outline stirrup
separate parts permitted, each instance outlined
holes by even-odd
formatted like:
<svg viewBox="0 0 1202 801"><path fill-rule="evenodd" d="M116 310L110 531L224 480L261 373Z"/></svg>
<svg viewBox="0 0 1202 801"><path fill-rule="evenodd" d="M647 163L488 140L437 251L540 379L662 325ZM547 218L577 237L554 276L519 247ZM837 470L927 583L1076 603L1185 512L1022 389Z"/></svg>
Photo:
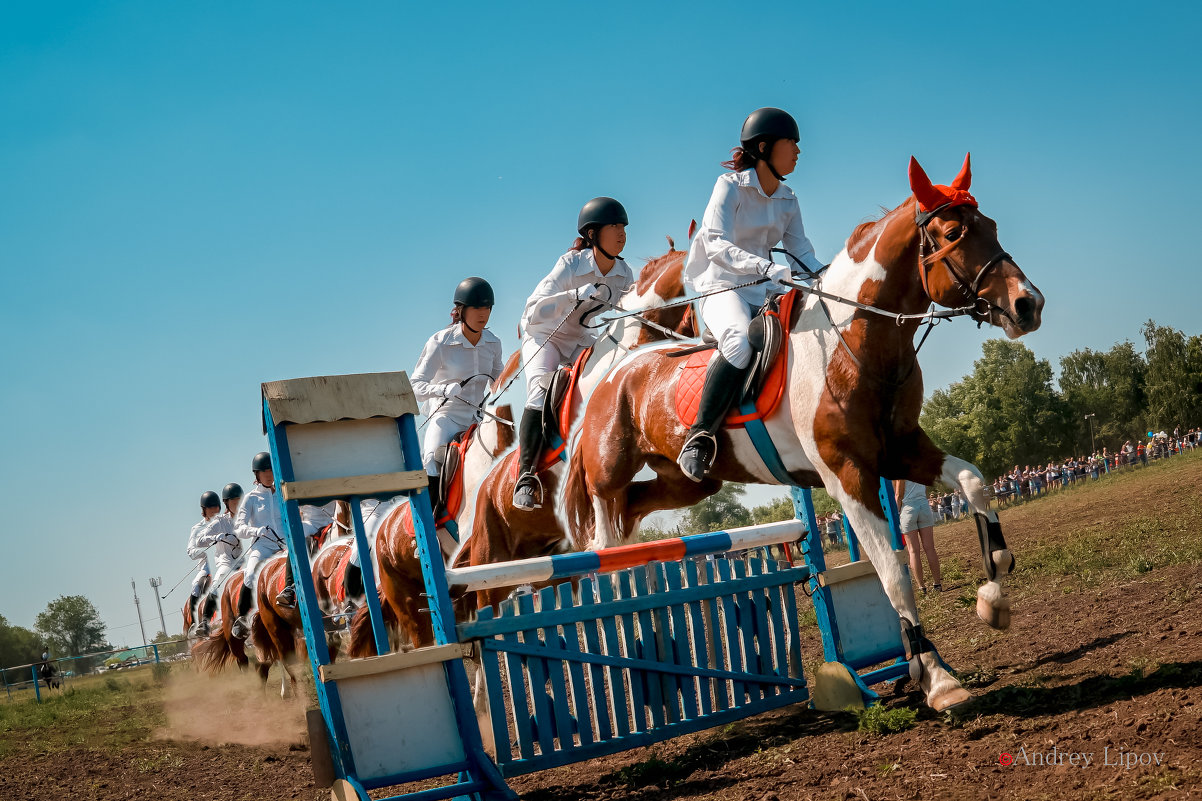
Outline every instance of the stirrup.
<svg viewBox="0 0 1202 801"><path fill-rule="evenodd" d="M291 609L296 607L295 592L292 585L288 585L275 596L275 603L282 608Z"/></svg>
<svg viewBox="0 0 1202 801"><path fill-rule="evenodd" d="M541 508L543 489L542 483L536 473L524 473L519 478L513 494L513 504L515 508L524 511L529 511L534 509ZM534 493L537 488L537 495Z"/></svg>
<svg viewBox="0 0 1202 801"><path fill-rule="evenodd" d="M701 482L714 463L717 453L717 441L714 435L706 431L698 431L687 439L676 461L686 477L695 482ZM703 445L707 440L709 444L709 449L707 454Z"/></svg>
<svg viewBox="0 0 1202 801"><path fill-rule="evenodd" d="M244 640L249 636L249 626L244 616L238 616L235 620L231 628L231 634L235 639Z"/></svg>

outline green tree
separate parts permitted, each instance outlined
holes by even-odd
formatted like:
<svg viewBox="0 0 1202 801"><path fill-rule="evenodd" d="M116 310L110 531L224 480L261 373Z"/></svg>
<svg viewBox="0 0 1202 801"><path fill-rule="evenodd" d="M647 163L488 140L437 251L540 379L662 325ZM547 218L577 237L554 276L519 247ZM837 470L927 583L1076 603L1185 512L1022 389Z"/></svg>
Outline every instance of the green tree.
<svg viewBox="0 0 1202 801"><path fill-rule="evenodd" d="M777 522L794 518L795 512L791 496L785 496L763 505L757 506L751 509L752 522L756 524L771 522ZM812 492L812 499L814 504L816 516L821 517L840 510L838 503L822 488L814 488Z"/></svg>
<svg viewBox="0 0 1202 801"><path fill-rule="evenodd" d="M38 615L35 622L36 631L52 646L58 656L76 656L103 649L107 646L104 635L105 627L92 603L84 596L62 596L48 604L46 610Z"/></svg>
<svg viewBox="0 0 1202 801"><path fill-rule="evenodd" d="M42 643L36 634L32 631L23 627L12 625L0 614L0 666L6 667L15 665L30 664L36 661L40 658Z"/></svg>
<svg viewBox="0 0 1202 801"><path fill-rule="evenodd" d="M1182 332L1167 326L1160 326L1149 319L1141 328L1147 346L1145 358L1147 364L1146 387L1148 415L1147 422L1153 429L1170 431L1176 426L1194 427L1202 414L1202 337L1197 335L1187 338Z"/></svg>
<svg viewBox="0 0 1202 801"><path fill-rule="evenodd" d="M719 491L691 507L686 511L683 519L677 529L677 536L710 532L735 527L750 525L752 521L751 513L738 499L746 493L744 485L726 482Z"/></svg>
<svg viewBox="0 0 1202 801"><path fill-rule="evenodd" d="M975 362L973 373L945 390L936 391L924 406L920 422L933 440L946 451L976 464L991 478L1013 464L1033 464L1067 452L1073 447L1072 411L1052 385L1053 372L1048 360L1038 359L1021 343L995 339L984 342L982 358Z"/></svg>
<svg viewBox="0 0 1202 801"><path fill-rule="evenodd" d="M1107 352L1085 349L1072 352L1061 359L1060 389L1071 410L1078 443L1090 443L1091 439L1087 415L1095 415L1092 420L1098 445L1116 448L1126 440L1141 437L1147 404L1145 386L1147 369L1143 358L1128 340L1115 345Z"/></svg>

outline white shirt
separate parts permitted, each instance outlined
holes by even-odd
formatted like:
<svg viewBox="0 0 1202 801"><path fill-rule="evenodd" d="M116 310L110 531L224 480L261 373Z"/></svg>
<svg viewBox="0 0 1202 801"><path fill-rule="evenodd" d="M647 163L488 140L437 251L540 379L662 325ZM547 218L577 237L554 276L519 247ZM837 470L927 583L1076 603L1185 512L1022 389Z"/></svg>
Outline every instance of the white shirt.
<svg viewBox="0 0 1202 801"><path fill-rule="evenodd" d="M239 538L253 540L263 537L278 542L281 546L285 544L279 506L275 493L263 485L256 482L250 491L245 494L240 505L234 521L234 531Z"/></svg>
<svg viewBox="0 0 1202 801"><path fill-rule="evenodd" d="M478 413L467 404L454 400L443 402L445 389L453 382L463 385L456 394L469 403L481 406L489 385L501 374L504 364L501 340L487 328L482 331L479 342L473 345L464 334L461 324L456 323L437 332L428 340L410 377L411 384L418 400L424 402L424 413L445 415L467 427L479 417Z"/></svg>
<svg viewBox="0 0 1202 801"><path fill-rule="evenodd" d="M590 247L579 251L570 251L559 258L551 272L540 283L528 300L521 320L524 333L540 344L546 343L554 331L556 343L572 347L592 345L600 334L600 329L585 328L582 323L590 316L607 308L598 304L586 302L577 309L577 290L592 284L604 284L609 290L601 289L598 298L615 305L633 282L633 273L627 264L619 257L607 275L602 274Z"/></svg>
<svg viewBox="0 0 1202 801"><path fill-rule="evenodd" d="M206 562L207 556L204 550L209 543L201 543L201 535L208 525L209 521L203 519L191 528L187 549L187 555L198 562Z"/></svg>
<svg viewBox="0 0 1202 801"><path fill-rule="evenodd" d="M212 545L217 544L217 553L226 556L231 559L237 559L241 552L242 545L235 532L233 519L227 511L213 517L207 522L197 538L198 545L202 548L206 548Z"/></svg>
<svg viewBox="0 0 1202 801"><path fill-rule="evenodd" d="M686 282L698 293L731 287L769 274L775 266L769 251L779 243L815 272L823 266L805 232L797 199L791 189L782 182L771 198L763 192L755 168L724 174L718 178L699 230L691 243L684 270ZM769 293L783 291L780 285L765 283L736 290L739 297L753 307L762 306ZM785 256L785 263L794 270L799 268Z"/></svg>

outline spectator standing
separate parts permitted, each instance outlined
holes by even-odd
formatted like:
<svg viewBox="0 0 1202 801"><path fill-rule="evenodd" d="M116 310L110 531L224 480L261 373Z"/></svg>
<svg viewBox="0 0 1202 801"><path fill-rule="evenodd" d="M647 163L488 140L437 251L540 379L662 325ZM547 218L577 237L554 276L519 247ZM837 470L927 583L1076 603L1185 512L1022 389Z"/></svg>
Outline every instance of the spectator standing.
<svg viewBox="0 0 1202 801"><path fill-rule="evenodd" d="M917 589L927 594L920 554L925 551L933 582L933 588L937 592L942 590L939 558L934 546L933 535L934 515L927 499L925 486L913 482L899 480L894 482L894 492L900 500L900 526L909 559L912 581L916 582Z"/></svg>

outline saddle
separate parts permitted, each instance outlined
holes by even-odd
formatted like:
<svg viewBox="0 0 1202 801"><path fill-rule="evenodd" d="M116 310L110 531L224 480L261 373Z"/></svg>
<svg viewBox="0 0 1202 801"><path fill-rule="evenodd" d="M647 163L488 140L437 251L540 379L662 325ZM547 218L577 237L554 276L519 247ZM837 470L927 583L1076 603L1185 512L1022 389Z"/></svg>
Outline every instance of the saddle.
<svg viewBox="0 0 1202 801"><path fill-rule="evenodd" d="M750 419L762 419L770 415L778 406L784 390L786 359L781 353L787 326L798 292L793 290L782 296L770 298L752 320L748 330L748 338L754 352L740 395L734 404L736 408L754 404L755 412L736 412L727 416L726 426L738 426ZM689 427L695 421L708 363L718 343L707 328L699 345L665 354L670 357L689 356L676 386L675 406L680 421Z"/></svg>
<svg viewBox="0 0 1202 801"><path fill-rule="evenodd" d="M447 516L435 522L440 528L449 520L454 518L460 510L464 494L462 468L465 455L477 428L477 423L456 435L446 447L442 471L439 478L439 490Z"/></svg>

